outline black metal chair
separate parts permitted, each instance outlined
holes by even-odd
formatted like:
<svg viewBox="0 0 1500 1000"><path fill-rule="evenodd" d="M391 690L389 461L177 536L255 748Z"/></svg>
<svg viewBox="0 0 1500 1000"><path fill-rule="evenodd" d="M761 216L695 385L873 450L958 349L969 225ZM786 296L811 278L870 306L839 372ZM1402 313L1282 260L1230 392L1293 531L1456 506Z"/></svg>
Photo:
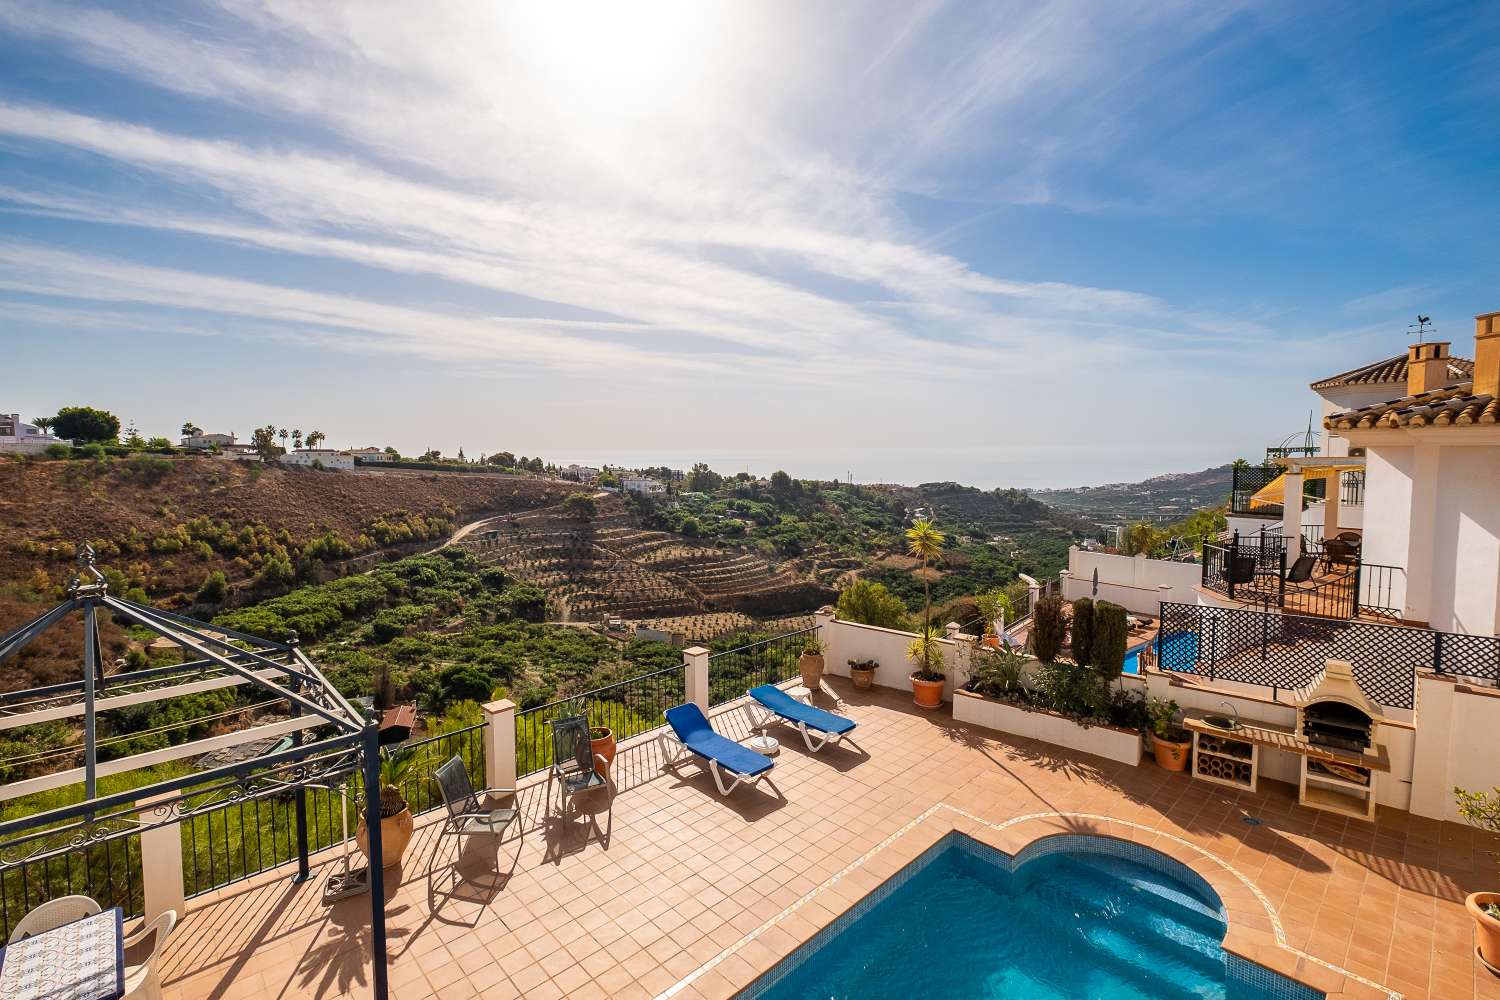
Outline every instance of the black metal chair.
<svg viewBox="0 0 1500 1000"><path fill-rule="evenodd" d="M1353 566L1358 560L1358 547L1340 538L1325 539L1323 546L1323 558L1326 570L1331 571L1336 564L1340 565Z"/></svg>
<svg viewBox="0 0 1500 1000"><path fill-rule="evenodd" d="M490 795L516 795L515 788L492 788L474 791L464 761L457 755L437 769L433 776L439 787L448 814L440 834L457 838L461 852L464 838L478 835L495 837L497 846L503 841L505 832L519 817L519 808L488 808L483 804ZM524 824L519 824L518 829L524 839Z"/></svg>
<svg viewBox="0 0 1500 1000"><path fill-rule="evenodd" d="M1313 555L1301 555L1296 559L1284 578L1286 584L1297 590L1315 589L1316 584L1312 579L1317 562L1317 557Z"/></svg>
<svg viewBox="0 0 1500 1000"><path fill-rule="evenodd" d="M571 796L598 788L611 789L608 774L608 764L603 757L594 754L590 737L588 722L586 716L571 716L551 720L553 748L553 761L549 776L548 802L552 801L550 785L555 779L560 787L562 811L566 814Z"/></svg>

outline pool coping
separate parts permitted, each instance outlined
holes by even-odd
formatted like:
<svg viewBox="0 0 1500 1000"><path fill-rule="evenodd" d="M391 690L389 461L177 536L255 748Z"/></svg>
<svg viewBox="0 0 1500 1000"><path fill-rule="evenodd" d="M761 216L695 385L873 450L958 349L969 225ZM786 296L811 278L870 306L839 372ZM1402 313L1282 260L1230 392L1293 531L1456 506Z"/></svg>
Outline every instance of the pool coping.
<svg viewBox="0 0 1500 1000"><path fill-rule="evenodd" d="M735 996L821 933L844 918L886 882L954 832L1015 858L1058 835L1108 838L1150 848L1195 873L1219 896L1229 926L1221 947L1229 955L1326 994L1327 1000L1402 1000L1402 994L1292 946L1273 904L1248 876L1214 853L1181 837L1139 823L1096 814L1073 812L1039 812L992 823L948 803L938 803L923 811L878 844L657 995L656 1000L670 1000L681 995ZM792 942L779 948L765 938Z"/></svg>

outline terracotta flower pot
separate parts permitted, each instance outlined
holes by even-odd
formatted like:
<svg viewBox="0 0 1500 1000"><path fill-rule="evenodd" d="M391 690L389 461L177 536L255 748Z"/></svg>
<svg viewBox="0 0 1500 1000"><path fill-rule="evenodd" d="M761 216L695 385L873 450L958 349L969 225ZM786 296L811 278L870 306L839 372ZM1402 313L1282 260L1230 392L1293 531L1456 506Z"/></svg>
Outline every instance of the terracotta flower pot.
<svg viewBox="0 0 1500 1000"><path fill-rule="evenodd" d="M942 680L935 681L922 679L913 674L910 679L913 686L915 704L920 708L935 709L941 707L944 684Z"/></svg>
<svg viewBox="0 0 1500 1000"><path fill-rule="evenodd" d="M799 657L798 664L803 686L814 692L819 688L825 665L824 655L804 652Z"/></svg>
<svg viewBox="0 0 1500 1000"><path fill-rule="evenodd" d="M1500 892L1478 892L1467 895L1465 902L1465 907L1475 922L1475 937L1481 958L1492 968L1500 968L1500 920L1486 912L1483 907L1492 904L1500 904Z"/></svg>
<svg viewBox="0 0 1500 1000"><path fill-rule="evenodd" d="M1000 641L998 636L991 634L987 634L982 638L983 645L989 648L996 649L1000 649Z"/></svg>
<svg viewBox="0 0 1500 1000"><path fill-rule="evenodd" d="M406 808L394 815L381 818L382 868L388 868L400 862L413 835L413 821L410 809ZM369 858L369 849L365 813L361 809L355 836L357 845L362 853Z"/></svg>
<svg viewBox="0 0 1500 1000"><path fill-rule="evenodd" d="M617 754L617 742L611 729L607 727L590 727L591 750L595 756L603 759L606 772Z"/></svg>
<svg viewBox="0 0 1500 1000"><path fill-rule="evenodd" d="M873 667L850 667L850 677L855 688L865 690L872 688L875 671Z"/></svg>
<svg viewBox="0 0 1500 1000"><path fill-rule="evenodd" d="M1154 757L1158 765L1170 771L1182 772L1187 767L1191 742L1173 742L1154 735L1152 739Z"/></svg>

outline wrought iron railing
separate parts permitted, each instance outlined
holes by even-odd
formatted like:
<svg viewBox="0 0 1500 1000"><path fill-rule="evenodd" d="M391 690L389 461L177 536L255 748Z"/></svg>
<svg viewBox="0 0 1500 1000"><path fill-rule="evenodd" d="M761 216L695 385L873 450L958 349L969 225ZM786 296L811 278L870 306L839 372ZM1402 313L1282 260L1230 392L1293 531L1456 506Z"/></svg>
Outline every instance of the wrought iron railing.
<svg viewBox="0 0 1500 1000"><path fill-rule="evenodd" d="M1270 464L1275 458L1309 457L1317 455L1319 450L1319 445L1299 445L1297 446L1287 446L1269 447L1265 449L1266 461Z"/></svg>
<svg viewBox="0 0 1500 1000"><path fill-rule="evenodd" d="M609 727L617 742L661 727L665 710L685 701L685 670L683 665L674 665L562 699L523 710L516 715L516 747L518 776L532 774L550 767L553 757L550 721L562 717L586 715L591 727Z"/></svg>
<svg viewBox="0 0 1500 1000"><path fill-rule="evenodd" d="M816 627L782 635L712 654L709 658L710 705L718 705L744 696L748 689L763 684L777 684L798 675L798 660L809 638L817 635Z"/></svg>
<svg viewBox="0 0 1500 1000"><path fill-rule="evenodd" d="M105 907L120 906L126 919L142 916L144 909L139 834L104 840L62 853L44 854L31 861L0 869L0 940L7 939L15 923L42 902L64 895L79 894L89 896Z"/></svg>
<svg viewBox="0 0 1500 1000"><path fill-rule="evenodd" d="M1320 526L1307 526L1319 529L1310 537L1304 528L1302 555L1314 558L1314 573L1302 581L1288 580L1288 571L1294 567L1288 556L1285 540L1280 534L1262 533L1245 537L1233 534L1227 544L1205 543L1200 558L1201 585L1232 600L1260 605L1264 609L1278 608L1293 613L1341 618L1355 618L1362 614L1398 618L1405 575L1403 568L1362 562L1355 558L1338 566L1324 557ZM1325 566L1322 573L1315 572L1318 564Z"/></svg>
<svg viewBox="0 0 1500 1000"><path fill-rule="evenodd" d="M1345 506L1360 506L1364 505L1365 479L1365 472L1361 470L1351 470L1344 472L1341 476L1341 503Z"/></svg>
<svg viewBox="0 0 1500 1000"><path fill-rule="evenodd" d="M1420 667L1490 685L1500 684L1500 637L1451 633L1372 622L1163 602L1156 651L1159 668L1272 688L1274 693L1308 686L1329 658L1349 661L1364 693L1379 704L1408 709L1414 706L1415 672Z"/></svg>
<svg viewBox="0 0 1500 1000"><path fill-rule="evenodd" d="M236 801L195 812L181 821L185 888L189 896L201 894L296 860L304 837L308 854L340 843L346 827L352 837L358 827L359 813L352 797L360 781L354 776L339 788L315 787L267 797ZM454 755L464 760L471 776L481 780L485 773L484 722L390 747L384 753L406 752L413 755L412 772L400 787L413 815L439 808L443 803L431 774ZM299 826L297 796L304 796L303 817Z"/></svg>

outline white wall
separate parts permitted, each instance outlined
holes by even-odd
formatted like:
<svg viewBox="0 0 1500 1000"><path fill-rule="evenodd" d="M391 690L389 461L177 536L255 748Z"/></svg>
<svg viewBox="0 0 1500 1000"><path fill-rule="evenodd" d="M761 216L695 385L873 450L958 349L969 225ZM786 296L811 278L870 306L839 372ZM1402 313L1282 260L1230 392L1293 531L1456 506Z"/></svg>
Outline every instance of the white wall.
<svg viewBox="0 0 1500 1000"><path fill-rule="evenodd" d="M1500 785L1500 692L1472 687L1426 672L1419 675L1416 742L1412 770L1411 812L1427 817L1461 822L1453 796L1454 787L1486 792Z"/></svg>
<svg viewBox="0 0 1500 1000"><path fill-rule="evenodd" d="M1368 563L1408 567L1412 496L1412 479L1415 462L1415 450L1411 446L1389 447L1381 445L1367 447L1364 525L1361 559ZM1391 601L1392 606L1403 609L1406 605L1406 587L1399 579Z"/></svg>
<svg viewBox="0 0 1500 1000"><path fill-rule="evenodd" d="M1500 607L1500 462L1496 447L1441 447L1438 466L1442 484L1435 497L1429 621L1433 628L1464 633L1492 635L1497 634L1497 611ZM1450 432L1463 435L1464 428Z"/></svg>
<svg viewBox="0 0 1500 1000"><path fill-rule="evenodd" d="M873 680L876 685L911 692L910 675L915 667L906 657L906 648L917 637L916 633L836 620L831 613L819 612L817 618L825 651L825 673L848 677L848 660L874 660L880 663ZM958 652L959 644L951 639L939 640L945 659L944 700L951 700L955 683L961 686L968 679Z"/></svg>
<svg viewBox="0 0 1500 1000"><path fill-rule="evenodd" d="M1099 579L1097 598L1117 603L1133 613L1156 615L1163 600L1189 601L1192 590L1201 582L1201 568L1198 564L1148 559L1144 556L1128 556L1083 550L1074 545L1069 551L1069 571L1061 575L1062 595L1067 600L1093 596L1093 574L1097 568Z"/></svg>

